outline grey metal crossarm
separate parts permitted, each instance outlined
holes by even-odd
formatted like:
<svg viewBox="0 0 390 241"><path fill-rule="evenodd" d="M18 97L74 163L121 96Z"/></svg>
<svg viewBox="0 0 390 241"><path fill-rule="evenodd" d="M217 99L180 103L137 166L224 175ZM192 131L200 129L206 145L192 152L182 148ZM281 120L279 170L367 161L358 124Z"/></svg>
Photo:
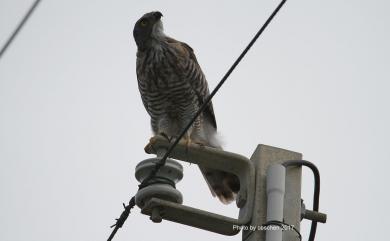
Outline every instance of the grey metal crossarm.
<svg viewBox="0 0 390 241"><path fill-rule="evenodd" d="M240 232L238 220L236 219L213 213L191 207L160 199L156 198L151 198L140 211L144 214L151 216L152 221L159 222L163 219L187 225L198 228L217 233L224 235L234 235Z"/></svg>
<svg viewBox="0 0 390 241"><path fill-rule="evenodd" d="M207 168L225 171L235 174L239 178L240 184L240 190L236 201L237 205L240 209L239 222L241 224L246 224L251 220L255 189L255 169L253 163L247 158L241 155L235 153L229 152L214 148L193 144L187 145L185 141L180 141L178 145L173 150L170 155L171 158L177 159L183 161L200 165ZM150 143L145 150L148 154L156 154L162 150L169 148L170 143L164 136L156 136L152 138Z"/></svg>

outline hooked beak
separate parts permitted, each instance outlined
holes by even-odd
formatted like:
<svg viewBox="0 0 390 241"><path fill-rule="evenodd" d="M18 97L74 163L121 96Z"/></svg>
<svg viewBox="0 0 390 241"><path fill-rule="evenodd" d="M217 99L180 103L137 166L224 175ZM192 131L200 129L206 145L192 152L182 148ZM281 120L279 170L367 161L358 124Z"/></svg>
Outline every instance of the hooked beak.
<svg viewBox="0 0 390 241"><path fill-rule="evenodd" d="M160 20L163 15L161 12L157 11L153 13L153 16L157 19L155 20Z"/></svg>

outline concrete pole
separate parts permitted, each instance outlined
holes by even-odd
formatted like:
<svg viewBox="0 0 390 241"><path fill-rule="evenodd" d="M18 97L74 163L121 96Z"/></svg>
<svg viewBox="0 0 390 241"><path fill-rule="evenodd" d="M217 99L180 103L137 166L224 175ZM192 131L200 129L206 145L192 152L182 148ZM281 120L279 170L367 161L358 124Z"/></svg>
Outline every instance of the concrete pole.
<svg viewBox="0 0 390 241"><path fill-rule="evenodd" d="M255 230L243 230L243 241L265 241L265 231L258 228L262 225L266 223L267 211L267 202L266 183L268 167L273 164L279 164L288 160L297 160L302 159L302 154L266 145L258 145L251 158L254 163L256 170L256 178L255 199L252 220L247 226L255 227ZM294 226L298 231L300 226L301 216L301 167L290 167L286 169L285 187L284 204L284 208L283 212L284 216L284 222ZM299 241L297 234L292 230L283 231L283 241Z"/></svg>

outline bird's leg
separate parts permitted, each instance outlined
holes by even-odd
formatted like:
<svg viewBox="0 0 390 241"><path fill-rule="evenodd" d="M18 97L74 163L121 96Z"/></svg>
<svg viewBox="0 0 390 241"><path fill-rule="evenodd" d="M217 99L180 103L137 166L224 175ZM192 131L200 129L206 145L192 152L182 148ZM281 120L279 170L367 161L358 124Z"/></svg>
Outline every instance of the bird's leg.
<svg viewBox="0 0 390 241"><path fill-rule="evenodd" d="M206 138L205 138L198 133L193 133L192 138L192 143L198 145L200 147L204 147L209 146L208 142L207 142Z"/></svg>
<svg viewBox="0 0 390 241"><path fill-rule="evenodd" d="M198 141L194 141L193 143L199 145L201 147L206 147L207 145L208 144L201 141L197 140Z"/></svg>
<svg viewBox="0 0 390 241"><path fill-rule="evenodd" d="M192 142L191 139L190 134L188 131L184 136L183 138L185 142L185 148L186 152L185 150L186 155L188 155L189 149L190 146ZM191 162L187 162L190 164L191 166Z"/></svg>
<svg viewBox="0 0 390 241"><path fill-rule="evenodd" d="M189 148L192 143L191 137L189 132L188 132L183 136L185 137L183 137L185 141L186 153L187 154L188 154Z"/></svg>

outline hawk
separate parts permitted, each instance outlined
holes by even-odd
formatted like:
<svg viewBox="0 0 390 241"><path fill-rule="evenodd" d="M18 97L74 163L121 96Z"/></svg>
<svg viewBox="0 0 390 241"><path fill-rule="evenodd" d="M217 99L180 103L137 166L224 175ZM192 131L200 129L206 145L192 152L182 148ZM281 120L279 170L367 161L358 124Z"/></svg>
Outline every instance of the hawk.
<svg viewBox="0 0 390 241"><path fill-rule="evenodd" d="M209 95L208 84L195 56L193 49L185 43L176 40L164 34L161 18L163 16L161 12L156 11L144 14L135 24L133 34L138 49L137 54L136 69L139 89L143 104L151 119L151 127L154 134L159 134L168 137L169 139L177 137L182 130L199 109ZM222 149L216 137L217 126L212 103L210 102L205 110L195 121L184 137L188 143L192 142L207 146ZM227 204L234 200L240 187L238 178L233 174L200 166L201 171L210 189L213 196L217 196L222 203Z"/></svg>

